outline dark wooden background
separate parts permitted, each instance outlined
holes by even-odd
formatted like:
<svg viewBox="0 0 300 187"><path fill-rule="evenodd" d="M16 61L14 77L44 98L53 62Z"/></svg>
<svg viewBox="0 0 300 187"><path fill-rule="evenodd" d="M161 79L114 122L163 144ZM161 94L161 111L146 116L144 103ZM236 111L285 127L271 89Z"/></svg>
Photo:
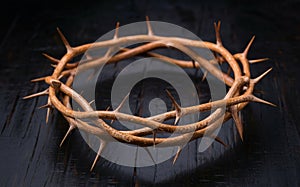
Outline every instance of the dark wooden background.
<svg viewBox="0 0 300 187"><path fill-rule="evenodd" d="M117 21L123 24L144 20L146 14L151 20L169 22L189 29L204 40L214 41L213 22L221 20L221 32L224 45L233 53L242 51L252 36L257 36L249 54L250 58L270 57L268 62L250 66L255 77L272 66L274 70L256 87L264 93L256 93L260 97L276 104L276 108L254 103L249 105L244 113L245 141L217 160L206 167L173 176L173 178L160 184L140 181L141 186L149 185L208 186L300 186L300 114L299 84L300 78L300 18L299 12L300 2L295 0L279 1L179 1L114 1L92 1L70 2L49 1L43 2L33 0L24 2L10 1L9 4L1 7L0 44L0 150L0 186L133 186L137 181L132 167L132 176L128 177L117 174L108 168L101 169L101 161L94 172L89 172L89 168L95 155L84 143L78 132L74 132L60 149L59 144L66 131L66 123L57 111L52 115L49 124L45 124L45 111L36 109L47 101L45 97L29 100L22 100L23 96L43 89L46 85L42 83L29 83L32 78L50 74L52 70L49 63L41 54L45 52L58 58L64 53L64 49L56 31L56 27L61 28L73 46L93 41L105 33L113 29Z"/></svg>

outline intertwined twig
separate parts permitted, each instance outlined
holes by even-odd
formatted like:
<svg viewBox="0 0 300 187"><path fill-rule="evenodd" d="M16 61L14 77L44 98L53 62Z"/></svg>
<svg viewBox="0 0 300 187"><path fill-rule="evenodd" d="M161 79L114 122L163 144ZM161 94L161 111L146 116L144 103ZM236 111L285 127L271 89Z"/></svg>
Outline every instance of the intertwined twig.
<svg viewBox="0 0 300 187"><path fill-rule="evenodd" d="M54 71L52 75L32 80L32 82L43 81L50 86L46 90L24 97L26 99L44 95L48 95L48 103L40 108L47 108L46 122L48 122L50 111L54 108L61 112L61 113L69 123L69 129L62 141L61 146L72 130L77 128L86 132L97 136L101 143L95 160L91 169L93 168L107 141L111 137L118 141L145 147L159 144L163 142L163 146L178 146L178 150L173 162L175 162L179 155L182 147L180 142L189 138L188 142L206 135L225 145L219 138L207 132L211 132L215 129L219 127L219 121L224 122L233 117L239 134L243 140L243 126L238 114L249 102L259 102L275 106L271 103L260 99L253 95L254 86L272 69L268 70L260 76L252 79L249 64L268 60L266 59L248 60L247 55L254 38L253 37L243 52L232 55L222 44L220 33L220 22L215 24L216 38L216 43L199 41L182 38L157 36L152 30L150 23L147 18L148 35L138 35L122 37L118 37L118 25L113 39L109 40L72 47L58 28L58 32L65 46L67 51L61 59L57 59L45 54L43 55L53 62ZM169 92L167 93L175 108L175 110L146 118L126 114L119 111L125 99L115 111L94 111L89 102L79 94L72 89L72 84L77 71L94 68L104 63L115 63L121 60L142 54L157 58L163 61L177 65L184 68L203 68L217 78L224 81L229 90L223 99L195 106L181 107ZM212 108L216 109L209 116L204 119L194 123L179 126L163 123L168 119L175 118L175 123L185 115L197 113L204 111L211 110ZM84 54L88 49L104 47L108 48L108 53L99 59L88 59L85 63L71 62L75 57ZM174 47L194 59L190 61L185 61L176 59L159 54L150 51L157 48L163 48L166 47ZM103 119L128 121L139 124L141 128L133 130L120 131L112 127L103 120ZM217 62L206 60L187 47L208 48L216 54ZM120 49L118 53L113 55L108 54L111 48L129 42L140 42L142 41L150 41L142 45L130 49L126 48ZM215 66L222 63L227 63L229 66L229 70L233 71L233 76L220 70ZM176 136L165 138L159 138L155 135L162 132L174 133L176 130ZM70 98L80 105L84 111L76 111L71 107ZM84 122L86 118L93 119L94 126ZM67 81L60 81L64 76ZM221 115L225 112L225 116ZM154 135L151 137L146 135Z"/></svg>

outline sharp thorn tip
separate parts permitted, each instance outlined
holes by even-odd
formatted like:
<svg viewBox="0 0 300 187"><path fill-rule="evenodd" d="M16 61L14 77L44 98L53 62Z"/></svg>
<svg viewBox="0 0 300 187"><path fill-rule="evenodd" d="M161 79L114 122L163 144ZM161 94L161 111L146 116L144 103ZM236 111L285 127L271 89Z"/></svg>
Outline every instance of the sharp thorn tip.
<svg viewBox="0 0 300 187"><path fill-rule="evenodd" d="M278 106L272 103L259 98L253 95L252 94L253 99L251 99L255 102L259 102L262 103L275 107L276 107Z"/></svg>
<svg viewBox="0 0 300 187"><path fill-rule="evenodd" d="M73 124L70 124L69 128L65 135L60 144L60 147L62 147L62 146L65 141L67 137L70 133L75 127Z"/></svg>
<svg viewBox="0 0 300 187"><path fill-rule="evenodd" d="M249 63L252 64L263 62L267 61L268 60L270 59L268 58L263 58L259 59L249 60Z"/></svg>
<svg viewBox="0 0 300 187"><path fill-rule="evenodd" d="M255 34L251 39L244 51L243 54L246 58L248 54L248 53L253 42L255 38Z"/></svg>
<svg viewBox="0 0 300 187"><path fill-rule="evenodd" d="M255 84L257 83L269 73L273 68L269 68L269 69L256 78L252 79Z"/></svg>
<svg viewBox="0 0 300 187"><path fill-rule="evenodd" d="M182 148L182 146L178 146L178 149L176 154L173 160L173 165L174 165L178 158L181 152Z"/></svg>

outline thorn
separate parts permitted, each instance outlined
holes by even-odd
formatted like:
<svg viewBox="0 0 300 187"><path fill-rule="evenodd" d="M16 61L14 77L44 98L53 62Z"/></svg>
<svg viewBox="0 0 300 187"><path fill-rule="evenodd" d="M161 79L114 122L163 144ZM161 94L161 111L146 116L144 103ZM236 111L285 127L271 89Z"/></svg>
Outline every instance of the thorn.
<svg viewBox="0 0 300 187"><path fill-rule="evenodd" d="M125 102L129 96L130 93L128 93L123 99L119 105L113 112L115 112L115 113L120 111L120 110L125 103ZM111 124L116 120L112 119L111 122Z"/></svg>
<svg viewBox="0 0 300 187"><path fill-rule="evenodd" d="M240 118L238 114L237 106L232 106L231 108L230 106L231 113L236 126L238 132L242 141L243 141L243 126Z"/></svg>
<svg viewBox="0 0 300 187"><path fill-rule="evenodd" d="M80 94L78 95L82 96L84 92L84 90L81 90ZM78 110L79 112L79 107Z"/></svg>
<svg viewBox="0 0 300 187"><path fill-rule="evenodd" d="M46 118L46 124L48 124L49 118L50 115L53 109L52 107L48 107L47 109ZM52 106L51 101L49 96L48 99L47 105Z"/></svg>
<svg viewBox="0 0 300 187"><path fill-rule="evenodd" d="M174 165L180 154L182 150L182 146L178 146L177 152L173 160L173 165Z"/></svg>
<svg viewBox="0 0 300 187"><path fill-rule="evenodd" d="M223 140L220 140L222 139L217 136L214 137L214 138L217 142L221 144L225 147L229 147L228 146Z"/></svg>
<svg viewBox="0 0 300 187"><path fill-rule="evenodd" d="M65 76L62 74L58 77L58 81L59 80L63 77Z"/></svg>
<svg viewBox="0 0 300 187"><path fill-rule="evenodd" d="M49 103L46 104L39 107L37 108L40 109L48 108L52 107Z"/></svg>
<svg viewBox="0 0 300 187"><path fill-rule="evenodd" d="M90 100L89 105L90 105L95 102L95 99L91 101Z"/></svg>
<svg viewBox="0 0 300 187"><path fill-rule="evenodd" d="M208 71L205 71L201 81L203 82L206 78L208 73Z"/></svg>
<svg viewBox="0 0 300 187"><path fill-rule="evenodd" d="M121 24L118 22L117 21L116 26L115 33L113 39L117 39L118 37L119 25Z"/></svg>
<svg viewBox="0 0 300 187"><path fill-rule="evenodd" d="M253 36L247 46L242 54L245 56L243 57L247 57L249 50L255 38L255 36Z"/></svg>
<svg viewBox="0 0 300 187"><path fill-rule="evenodd" d="M125 103L125 102L128 98L129 96L129 92L124 98L119 105L114 111L115 112L119 112L122 107Z"/></svg>
<svg viewBox="0 0 300 187"><path fill-rule="evenodd" d="M269 69L262 74L256 78L252 79L252 81L256 84L257 83L265 76L273 69L271 68Z"/></svg>
<svg viewBox="0 0 300 187"><path fill-rule="evenodd" d="M222 46L222 42L220 34L220 29L221 23L219 20L218 23L214 23L214 25L216 36L216 43L218 46Z"/></svg>
<svg viewBox="0 0 300 187"><path fill-rule="evenodd" d="M214 63L217 64L219 63L220 64L226 61L224 57L218 55L216 58L217 58L217 62Z"/></svg>
<svg viewBox="0 0 300 187"><path fill-rule="evenodd" d="M176 125L182 115L182 110L178 103L177 103L175 99L167 89L166 90L167 94L171 100L174 106L175 106L176 116L175 120L174 125Z"/></svg>
<svg viewBox="0 0 300 187"><path fill-rule="evenodd" d="M51 61L57 64L61 61L57 59L53 57L52 57L49 55L45 53L42 53L42 55Z"/></svg>
<svg viewBox="0 0 300 187"><path fill-rule="evenodd" d="M269 60L269 58L263 58L259 59L249 60L249 63L253 64L256 63L263 62Z"/></svg>
<svg viewBox="0 0 300 187"><path fill-rule="evenodd" d="M111 124L113 124L115 120L116 119L112 119L110 123Z"/></svg>
<svg viewBox="0 0 300 187"><path fill-rule="evenodd" d="M146 15L146 21L148 30L148 34L149 36L153 36L154 35L153 32L149 19L148 15L147 17Z"/></svg>
<svg viewBox="0 0 300 187"><path fill-rule="evenodd" d="M62 146L67 137L74 128L75 130L75 125L74 125L70 123L69 128L65 135L60 144L60 148Z"/></svg>
<svg viewBox="0 0 300 187"><path fill-rule="evenodd" d="M89 60L93 59L93 57L89 54L85 54L86 59Z"/></svg>
<svg viewBox="0 0 300 187"><path fill-rule="evenodd" d="M51 64L51 67L56 68L58 66L55 64Z"/></svg>
<svg viewBox="0 0 300 187"><path fill-rule="evenodd" d="M177 114L174 122L174 125L176 125L180 119L180 118Z"/></svg>
<svg viewBox="0 0 300 187"><path fill-rule="evenodd" d="M57 30L65 46L67 50L67 52L72 52L73 50L69 43L63 34L58 27Z"/></svg>
<svg viewBox="0 0 300 187"><path fill-rule="evenodd" d="M52 86L56 89L57 89L61 86L61 82L57 80L54 79L50 81L51 86Z"/></svg>
<svg viewBox="0 0 300 187"><path fill-rule="evenodd" d="M212 134L208 134L210 135L204 135L207 137L213 139L224 146L225 147L229 146L224 142L222 141L224 140L220 140L222 139L217 136Z"/></svg>
<svg viewBox="0 0 300 187"><path fill-rule="evenodd" d="M40 96L47 95L49 94L48 90L50 90L48 88L45 90L31 95L25 96L24 95L23 99L28 99Z"/></svg>
<svg viewBox="0 0 300 187"><path fill-rule="evenodd" d="M35 82L44 81L46 77L39 77L41 78L36 78L31 80L31 82Z"/></svg>
<svg viewBox="0 0 300 187"><path fill-rule="evenodd" d="M49 108L47 109L46 120L46 124L48 124L50 113L51 115L52 109L53 108Z"/></svg>
<svg viewBox="0 0 300 187"><path fill-rule="evenodd" d="M106 146L106 142L105 142L102 140L100 140L100 145L96 156L92 165L90 169L90 171L92 171L94 167L95 166L98 159L101 154L101 153L105 147Z"/></svg>
<svg viewBox="0 0 300 187"><path fill-rule="evenodd" d="M114 45L116 46L112 46L108 48L106 53L105 53L104 57L109 58L110 58L114 55L112 53L116 52L120 49L120 45ZM117 22L117 24L115 32L113 39L117 39L118 38L119 22ZM97 69L94 71L97 72Z"/></svg>
<svg viewBox="0 0 300 187"><path fill-rule="evenodd" d="M276 107L278 106L272 103L259 98L253 95L251 95L252 97L252 101L261 103L269 105L275 107Z"/></svg>
<svg viewBox="0 0 300 187"><path fill-rule="evenodd" d="M155 129L152 131L153 135L153 145L155 149L155 143L157 132L157 130Z"/></svg>
<svg viewBox="0 0 300 187"><path fill-rule="evenodd" d="M147 147L143 147L146 152L147 152L154 164L156 164L156 163L151 153Z"/></svg>

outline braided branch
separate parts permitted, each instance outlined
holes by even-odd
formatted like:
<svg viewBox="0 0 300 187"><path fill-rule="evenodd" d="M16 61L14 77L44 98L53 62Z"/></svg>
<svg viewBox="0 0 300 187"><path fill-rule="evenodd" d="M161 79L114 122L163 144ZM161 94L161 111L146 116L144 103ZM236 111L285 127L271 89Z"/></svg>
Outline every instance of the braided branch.
<svg viewBox="0 0 300 187"><path fill-rule="evenodd" d="M48 96L48 103L42 108L48 108L46 122L47 122L52 108L58 109L69 123L69 129L62 141L61 146L72 130L77 128L98 137L101 143L95 160L92 167L93 168L98 157L108 141L118 141L145 147L163 143L163 146L179 146L178 150L173 162L175 162L181 150L181 142L188 140L191 141L206 135L225 145L219 138L209 133L218 128L220 123L223 123L231 118L235 121L241 139L243 139L243 127L239 119L238 113L250 102L258 102L268 104L274 106L273 104L258 98L253 95L254 86L272 69L268 70L260 76L256 78L252 78L249 66L249 63L261 62L268 59L248 60L247 55L254 38L251 39L243 53L231 54L222 44L220 33L220 22L215 24L216 38L216 43L199 41L182 38L157 36L153 32L149 21L147 21L148 29L148 35L136 35L132 36L118 37L118 23L113 39L109 40L72 47L59 29L58 32L66 48L66 53L61 59L57 59L45 54L43 55L53 63L54 70L51 76L34 79L31 82L44 81L50 86L46 90L24 97L26 99L46 95ZM113 111L104 110L94 111L89 102L78 93L72 89L72 84L77 72L95 68L106 63L115 63L139 55L144 55L157 58L165 62L177 65L183 68L202 68L226 84L229 89L226 95L223 99L194 106L182 107L176 102L172 95L168 91L168 95L175 107L175 110L166 112L158 115L145 118L122 113L117 109ZM207 111L213 109L215 110L207 117L197 122L180 126L172 125L164 123L167 119L175 118L175 124L181 118L186 115ZM190 61L181 60L155 53L150 51L159 48L169 48L172 47L186 54L193 59ZM83 54L89 49L108 48L107 53L100 58L87 58L83 63L75 62L71 62L74 58ZM105 122L105 120L116 120L129 121L138 124L141 128L134 130L121 131L114 128ZM217 61L214 60L208 61L192 50L188 47L207 48L217 54ZM148 41L148 42L133 48L120 48L118 53L111 55L112 50L124 44L134 42L138 43ZM228 74L220 70L215 66L226 62L233 73L232 77ZM155 135L162 132L167 133L175 133L176 136L165 138L159 138ZM83 111L75 111L71 106L70 99L79 104ZM84 119L91 119L94 125L85 122ZM66 81L60 81L65 76ZM146 136L153 134L153 137ZM225 117L221 114L225 112ZM62 97L59 97L59 92Z"/></svg>

